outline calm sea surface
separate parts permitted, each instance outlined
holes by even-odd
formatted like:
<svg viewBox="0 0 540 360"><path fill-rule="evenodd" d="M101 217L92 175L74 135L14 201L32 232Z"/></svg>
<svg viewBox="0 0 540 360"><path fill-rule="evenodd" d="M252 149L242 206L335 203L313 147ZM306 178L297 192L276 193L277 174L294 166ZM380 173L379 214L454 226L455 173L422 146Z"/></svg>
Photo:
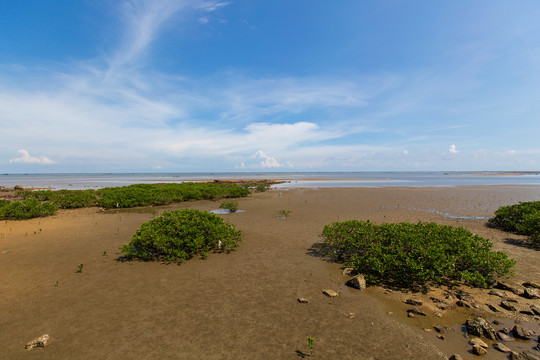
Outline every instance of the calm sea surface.
<svg viewBox="0 0 540 360"><path fill-rule="evenodd" d="M280 188L303 187L443 187L481 185L533 185L540 186L540 172L250 172L208 173L141 173L75 174L0 174L0 186L12 187L18 185L26 187L60 189L94 189L106 187L145 183L158 183L202 181L217 179L260 179L283 180L287 182L274 186Z"/></svg>

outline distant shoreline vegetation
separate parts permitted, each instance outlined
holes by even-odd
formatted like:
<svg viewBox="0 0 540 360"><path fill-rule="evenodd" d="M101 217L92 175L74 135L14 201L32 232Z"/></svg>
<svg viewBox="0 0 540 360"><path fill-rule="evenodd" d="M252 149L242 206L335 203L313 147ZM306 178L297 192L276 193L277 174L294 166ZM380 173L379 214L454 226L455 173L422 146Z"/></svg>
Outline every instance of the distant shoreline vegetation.
<svg viewBox="0 0 540 360"><path fill-rule="evenodd" d="M15 191L15 197L20 199L11 201L6 199L0 199L0 220L20 220L54 215L58 209L71 209L98 206L107 209L165 205L180 202L203 200L215 200L231 198L238 198L248 196L253 191L263 191L267 188L266 183L256 182L243 182L239 184L235 183L211 182L213 183L179 183L157 184L140 184L118 187L109 187L96 190L34 190L23 189Z"/></svg>

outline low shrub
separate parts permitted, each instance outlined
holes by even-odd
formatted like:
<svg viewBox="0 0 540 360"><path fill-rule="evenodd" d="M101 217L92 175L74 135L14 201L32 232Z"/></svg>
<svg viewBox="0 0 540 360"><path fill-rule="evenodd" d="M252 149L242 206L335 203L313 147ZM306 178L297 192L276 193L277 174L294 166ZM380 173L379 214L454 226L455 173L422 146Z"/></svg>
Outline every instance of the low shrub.
<svg viewBox="0 0 540 360"><path fill-rule="evenodd" d="M532 202L524 202L517 204L501 207L495 211L495 217L488 219L489 223L506 231L528 236L534 241L537 246L540 246L540 201L536 201Z"/></svg>
<svg viewBox="0 0 540 360"><path fill-rule="evenodd" d="M258 192L264 192L268 189L270 188L270 184L265 183L261 183L256 186L255 189Z"/></svg>
<svg viewBox="0 0 540 360"><path fill-rule="evenodd" d="M145 260L159 259L169 261L182 261L199 254L205 257L207 252L211 250L218 251L229 251L235 249L241 240L241 232L232 225L225 223L222 218L214 214L197 210L187 209L164 212L161 216L142 224L129 243L122 246L121 251L131 257L135 257Z"/></svg>
<svg viewBox="0 0 540 360"><path fill-rule="evenodd" d="M369 222L350 220L325 226L322 233L324 240L323 249L336 260L344 261L347 266L351 266L364 275L369 283L385 283L402 287L424 286L429 283L438 284L450 284L462 281L474 286L486 287L493 283L495 276L509 276L515 261L503 253L491 251L492 244L489 240L473 234L462 227L458 228L430 223L390 223L378 225Z"/></svg>
<svg viewBox="0 0 540 360"><path fill-rule="evenodd" d="M58 207L52 203L48 202L41 202L36 199L25 199L23 200L11 202L0 207L0 219L5 220L21 220L39 217L44 217L54 215L58 209Z"/></svg>
<svg viewBox="0 0 540 360"><path fill-rule="evenodd" d="M96 205L97 199L94 190L60 190L56 191L46 190L39 190L35 191L23 190L17 194L25 199L36 199L40 201L50 201L62 209L69 209L94 206Z"/></svg>
<svg viewBox="0 0 540 360"><path fill-rule="evenodd" d="M11 202L8 200L4 199L0 199L0 208L5 206L9 204Z"/></svg>
<svg viewBox="0 0 540 360"><path fill-rule="evenodd" d="M238 202L236 201L227 201L221 203L220 206L221 209L225 209L229 211L230 212L235 212L238 210L239 206Z"/></svg>

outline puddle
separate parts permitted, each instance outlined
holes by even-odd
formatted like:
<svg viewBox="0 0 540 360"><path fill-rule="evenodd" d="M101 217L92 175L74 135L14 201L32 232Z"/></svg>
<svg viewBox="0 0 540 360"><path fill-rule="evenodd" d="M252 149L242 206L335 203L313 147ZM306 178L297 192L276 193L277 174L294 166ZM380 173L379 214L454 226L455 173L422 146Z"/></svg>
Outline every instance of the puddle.
<svg viewBox="0 0 540 360"><path fill-rule="evenodd" d="M233 212L229 211L231 210L223 209L218 209L214 210L208 211L215 214L225 214L238 213L242 213L246 211L244 210L237 210Z"/></svg>
<svg viewBox="0 0 540 360"><path fill-rule="evenodd" d="M104 213L110 214L119 213L144 214L148 214L157 215L159 210L151 207L141 207L139 208L128 208L110 209L104 210Z"/></svg>

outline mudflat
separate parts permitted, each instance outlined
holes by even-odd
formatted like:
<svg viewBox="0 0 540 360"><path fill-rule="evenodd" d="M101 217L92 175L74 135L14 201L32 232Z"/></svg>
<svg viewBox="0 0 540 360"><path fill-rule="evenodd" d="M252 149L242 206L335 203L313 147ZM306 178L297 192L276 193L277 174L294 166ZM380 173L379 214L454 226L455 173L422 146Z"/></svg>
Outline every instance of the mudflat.
<svg viewBox="0 0 540 360"><path fill-rule="evenodd" d="M237 250L228 254L211 253L206 260L195 258L181 264L156 262L122 261L119 246L128 242L141 223L171 209L191 208L209 211L219 208L219 202L203 201L168 206L106 211L96 208L61 211L52 217L20 221L1 221L0 229L0 359L291 359L445 359L454 352L471 359L470 348L459 329L464 320L484 308L447 310L440 319L429 306L426 317L408 318L403 300L411 296L427 298L430 294L416 294L374 287L361 291L348 288L341 264L330 262L315 251L313 245L321 241L320 233L325 225L335 221L358 219L376 222L429 221L463 227L493 241L495 250L503 250L517 261L513 282L540 281L540 259L538 250L527 247L525 238L487 227L486 220L499 206L540 199L540 188L532 186L489 186L446 188L355 188L271 190L238 200L241 212L221 216L244 232L244 239ZM44 334L51 336L46 348L24 350L26 342ZM528 318L501 312L497 316L507 322L520 320L532 329L538 329L538 321L529 323ZM450 328L444 340L439 339L436 332L426 330L437 323ZM486 291L467 289L482 304L493 301ZM485 359L505 359L506 355L492 350ZM322 289L333 289L341 295L334 298L323 296ZM314 339L313 355L307 347L307 336ZM289 218L279 218L278 210L290 210ZM525 303L538 304L538 300L519 300ZM308 300L308 304L298 303L299 296Z"/></svg>

